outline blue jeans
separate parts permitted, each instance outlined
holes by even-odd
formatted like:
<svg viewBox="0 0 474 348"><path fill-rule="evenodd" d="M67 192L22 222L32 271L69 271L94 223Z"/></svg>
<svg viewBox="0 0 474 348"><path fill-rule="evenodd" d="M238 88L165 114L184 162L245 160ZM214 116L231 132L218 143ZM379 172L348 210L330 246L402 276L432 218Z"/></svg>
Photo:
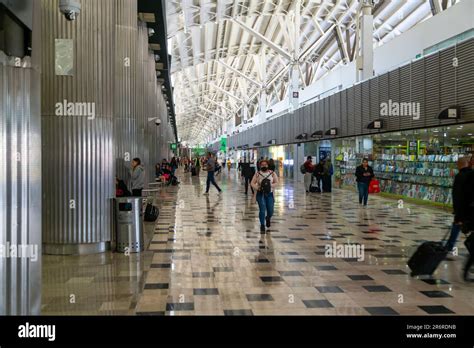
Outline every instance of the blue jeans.
<svg viewBox="0 0 474 348"><path fill-rule="evenodd" d="M453 223L451 229L450 237L446 243L445 247L446 247L448 251L452 251L458 238L459 234L461 231L461 229L462 225L460 225Z"/></svg>
<svg viewBox="0 0 474 348"><path fill-rule="evenodd" d="M359 204L362 204L367 205L368 197L368 191L369 185L366 183L358 182L357 184L359 195Z"/></svg>
<svg viewBox="0 0 474 348"><path fill-rule="evenodd" d="M273 216L274 208L274 197L273 193L270 193L266 195L265 194L261 192L257 192L256 197L257 202L259 206L259 217L260 223L261 225L265 225L265 217L271 218Z"/></svg>
<svg viewBox="0 0 474 348"><path fill-rule="evenodd" d="M220 191L221 191L220 187L217 184L215 180L214 173L214 171L208 171L207 174L206 188L206 192L209 192L211 182L215 186L219 192Z"/></svg>

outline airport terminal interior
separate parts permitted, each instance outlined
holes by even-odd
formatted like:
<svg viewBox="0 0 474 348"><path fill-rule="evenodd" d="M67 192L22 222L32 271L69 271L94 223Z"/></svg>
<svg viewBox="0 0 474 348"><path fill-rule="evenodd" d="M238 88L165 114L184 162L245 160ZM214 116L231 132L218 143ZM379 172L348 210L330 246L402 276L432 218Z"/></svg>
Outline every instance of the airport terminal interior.
<svg viewBox="0 0 474 348"><path fill-rule="evenodd" d="M474 315L474 274L471 221L474 209L474 0L0 0L0 315L210 316L307 315L377 316L420 315ZM420 253L425 246L434 252L430 260Z"/></svg>

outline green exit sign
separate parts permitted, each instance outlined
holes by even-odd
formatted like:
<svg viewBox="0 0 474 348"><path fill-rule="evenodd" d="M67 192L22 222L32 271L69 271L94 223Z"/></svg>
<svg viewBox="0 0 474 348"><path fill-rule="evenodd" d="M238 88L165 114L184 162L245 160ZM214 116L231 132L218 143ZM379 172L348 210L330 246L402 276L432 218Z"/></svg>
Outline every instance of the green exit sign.
<svg viewBox="0 0 474 348"><path fill-rule="evenodd" d="M172 143L171 145L170 143L170 149L172 150L176 150L177 148L177 144L176 143Z"/></svg>

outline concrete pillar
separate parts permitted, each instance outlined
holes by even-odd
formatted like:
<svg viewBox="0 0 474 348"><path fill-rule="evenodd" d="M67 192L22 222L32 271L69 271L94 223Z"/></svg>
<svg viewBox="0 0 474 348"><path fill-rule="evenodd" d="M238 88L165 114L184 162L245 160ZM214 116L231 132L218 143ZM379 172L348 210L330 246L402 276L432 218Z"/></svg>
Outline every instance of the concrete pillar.
<svg viewBox="0 0 474 348"><path fill-rule="evenodd" d="M372 5L365 3L362 8L362 13L360 29L361 31L360 36L361 50L360 54L357 59L357 64L359 72L358 75L358 81L362 81L371 78L373 75L373 24Z"/></svg>

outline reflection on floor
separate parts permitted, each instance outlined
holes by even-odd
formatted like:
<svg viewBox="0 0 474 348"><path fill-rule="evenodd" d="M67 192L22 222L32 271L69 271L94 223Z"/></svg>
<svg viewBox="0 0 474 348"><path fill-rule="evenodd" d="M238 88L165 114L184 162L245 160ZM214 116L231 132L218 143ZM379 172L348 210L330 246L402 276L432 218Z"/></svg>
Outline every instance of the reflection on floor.
<svg viewBox="0 0 474 348"><path fill-rule="evenodd" d="M458 242L459 256L450 256L430 279L410 278L406 260L423 240L440 240L446 231L453 216L447 212L406 204L400 209L396 201L370 196L368 208L359 207L355 193L336 189L330 194L305 194L302 184L286 181L276 191L275 217L267 234L260 234L257 205L243 193L243 188L233 169L230 174L223 173L218 180L224 192L219 196L213 187L209 196L204 196L205 179L182 174L180 188L168 187L156 197L161 203L160 217L155 226L148 251L140 255L125 256L117 253L78 257L45 256L43 275L43 314L126 314L149 315L379 315L474 314L474 283L465 283L461 278L461 270L467 252L462 242ZM326 258L326 246L337 246L348 242L364 248L363 260L356 255L337 254Z"/></svg>

